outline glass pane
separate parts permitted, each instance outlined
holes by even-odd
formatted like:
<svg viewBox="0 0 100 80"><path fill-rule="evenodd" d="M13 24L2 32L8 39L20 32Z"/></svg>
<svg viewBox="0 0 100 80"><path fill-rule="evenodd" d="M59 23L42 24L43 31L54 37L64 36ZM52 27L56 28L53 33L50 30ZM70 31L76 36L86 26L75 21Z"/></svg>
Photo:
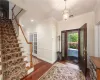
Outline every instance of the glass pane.
<svg viewBox="0 0 100 80"><path fill-rule="evenodd" d="M61 36L61 40L62 38L61 43L61 47L62 51L61 49L62 53L63 58L64 57L65 51L65 33L62 33Z"/></svg>
<svg viewBox="0 0 100 80"><path fill-rule="evenodd" d="M71 31L67 33L67 39L68 43L67 41L68 51L67 49L68 60L70 60L74 62L78 62L78 31Z"/></svg>
<svg viewBox="0 0 100 80"><path fill-rule="evenodd" d="M84 31L82 29L80 32L80 52L81 56L85 56L83 55L84 49Z"/></svg>
<svg viewBox="0 0 100 80"><path fill-rule="evenodd" d="M37 33L34 33L34 53L37 54Z"/></svg>

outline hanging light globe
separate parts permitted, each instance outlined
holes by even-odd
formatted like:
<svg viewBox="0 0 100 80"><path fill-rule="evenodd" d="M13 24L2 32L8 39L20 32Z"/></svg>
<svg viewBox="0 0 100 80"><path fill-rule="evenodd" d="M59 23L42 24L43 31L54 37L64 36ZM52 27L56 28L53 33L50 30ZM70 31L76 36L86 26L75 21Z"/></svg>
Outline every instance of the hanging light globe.
<svg viewBox="0 0 100 80"><path fill-rule="evenodd" d="M64 20L68 20L70 15L69 16L69 12L66 8L63 12L63 18Z"/></svg>
<svg viewBox="0 0 100 80"><path fill-rule="evenodd" d="M69 11L66 7L66 0L64 0L65 2L65 8L63 12L63 18L64 20L68 20L70 15L69 16Z"/></svg>

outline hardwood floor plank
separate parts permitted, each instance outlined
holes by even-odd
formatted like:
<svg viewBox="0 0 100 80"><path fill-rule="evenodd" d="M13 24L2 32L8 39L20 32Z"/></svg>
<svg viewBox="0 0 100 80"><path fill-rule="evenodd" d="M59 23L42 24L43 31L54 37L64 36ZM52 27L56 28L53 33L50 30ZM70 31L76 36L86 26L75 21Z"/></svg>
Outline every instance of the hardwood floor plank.
<svg viewBox="0 0 100 80"><path fill-rule="evenodd" d="M34 70L35 68L34 72L33 72L21 80L38 80L49 68L53 65L44 61L41 61L40 63L34 66Z"/></svg>

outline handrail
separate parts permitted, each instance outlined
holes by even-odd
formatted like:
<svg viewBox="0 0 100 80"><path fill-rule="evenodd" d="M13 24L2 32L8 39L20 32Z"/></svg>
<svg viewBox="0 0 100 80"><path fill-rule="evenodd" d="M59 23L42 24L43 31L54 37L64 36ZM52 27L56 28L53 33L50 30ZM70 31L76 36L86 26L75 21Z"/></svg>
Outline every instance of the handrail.
<svg viewBox="0 0 100 80"><path fill-rule="evenodd" d="M14 8L17 6L15 4L14 7L12 9L12 20L16 19L15 20L16 24L18 25L25 39L26 43L30 45L30 68L33 67L32 54L33 50L32 46L33 46L32 42L29 42L25 35L23 30L22 27L17 20L17 16L21 13L22 9L21 9L19 13L15 16L14 12ZM14 17L14 18L13 19L13 17Z"/></svg>

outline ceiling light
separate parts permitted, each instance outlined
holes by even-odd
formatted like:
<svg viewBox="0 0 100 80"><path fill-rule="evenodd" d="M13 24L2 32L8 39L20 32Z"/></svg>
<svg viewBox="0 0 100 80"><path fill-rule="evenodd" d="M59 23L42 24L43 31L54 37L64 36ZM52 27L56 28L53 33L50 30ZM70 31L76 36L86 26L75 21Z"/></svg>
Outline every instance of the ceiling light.
<svg viewBox="0 0 100 80"><path fill-rule="evenodd" d="M33 18L31 21L32 22L34 22Z"/></svg>
<svg viewBox="0 0 100 80"><path fill-rule="evenodd" d="M66 7L66 0L64 0L65 2L65 8L63 12L63 19L66 20L68 19L70 15L69 16L69 11Z"/></svg>
<svg viewBox="0 0 100 80"><path fill-rule="evenodd" d="M63 19L66 20L69 18L69 11L68 10L64 10L63 15Z"/></svg>

